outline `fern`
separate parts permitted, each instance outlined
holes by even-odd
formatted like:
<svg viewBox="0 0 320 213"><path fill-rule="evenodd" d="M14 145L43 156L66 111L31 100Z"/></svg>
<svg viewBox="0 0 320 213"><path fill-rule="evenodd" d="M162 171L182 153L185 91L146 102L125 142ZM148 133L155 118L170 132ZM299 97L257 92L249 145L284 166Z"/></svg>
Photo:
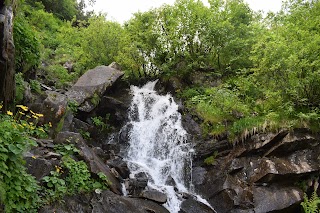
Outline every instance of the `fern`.
<svg viewBox="0 0 320 213"><path fill-rule="evenodd" d="M304 201L301 204L305 213L320 213L319 204L320 206L320 198L317 194L316 189L312 194L309 200L308 197L305 193L304 197Z"/></svg>

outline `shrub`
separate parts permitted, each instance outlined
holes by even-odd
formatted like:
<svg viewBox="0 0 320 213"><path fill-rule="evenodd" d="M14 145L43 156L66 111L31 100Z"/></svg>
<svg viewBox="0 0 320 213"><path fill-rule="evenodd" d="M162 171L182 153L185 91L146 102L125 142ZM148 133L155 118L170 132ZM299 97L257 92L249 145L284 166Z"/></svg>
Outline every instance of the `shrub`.
<svg viewBox="0 0 320 213"><path fill-rule="evenodd" d="M12 112L8 111L6 115L0 113L0 189L0 203L4 205L5 211L6 213L15 212L36 212L40 200L38 194L39 187L35 178L26 172L26 168L24 166L23 153L32 146L37 146L36 142L30 139L30 134L34 133L36 127L32 124L23 122L17 118L25 112L20 111L14 116Z"/></svg>

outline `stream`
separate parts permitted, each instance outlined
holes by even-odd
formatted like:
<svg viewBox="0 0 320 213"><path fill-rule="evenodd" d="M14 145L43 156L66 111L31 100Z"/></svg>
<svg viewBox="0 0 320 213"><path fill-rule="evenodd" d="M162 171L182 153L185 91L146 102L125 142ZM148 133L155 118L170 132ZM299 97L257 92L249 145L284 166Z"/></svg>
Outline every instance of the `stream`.
<svg viewBox="0 0 320 213"><path fill-rule="evenodd" d="M181 203L183 202L183 194L192 194L192 156L194 151L191 144L188 141L188 135L182 126L181 119L181 115L178 111L178 105L174 102L173 98L170 94L164 95L160 95L154 90L157 81L149 82L141 88L134 86L130 87L133 97L129 112L129 122L132 127L129 133L129 145L125 159L128 163L132 179L137 174L142 173L146 174L148 178L148 183L147 187L167 194L167 201L164 205L171 213L175 213L179 212ZM205 200L197 196L200 201L207 204Z"/></svg>

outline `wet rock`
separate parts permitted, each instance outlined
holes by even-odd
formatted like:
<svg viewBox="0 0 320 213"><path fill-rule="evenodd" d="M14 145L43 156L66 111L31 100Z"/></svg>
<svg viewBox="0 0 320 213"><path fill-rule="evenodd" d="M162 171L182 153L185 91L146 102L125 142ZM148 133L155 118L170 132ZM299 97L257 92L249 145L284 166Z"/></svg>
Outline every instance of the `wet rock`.
<svg viewBox="0 0 320 213"><path fill-rule="evenodd" d="M78 79L76 83L66 94L69 100L75 102L79 105L79 109L82 111L89 112L93 110L98 104L103 94L107 88L111 87L116 80L124 75L124 72L118 70L107 66L100 66L88 71Z"/></svg>
<svg viewBox="0 0 320 213"><path fill-rule="evenodd" d="M202 203L198 201L194 198L191 196L190 195L187 199L182 202L179 213L215 213L215 211L211 208L203 203Z"/></svg>
<svg viewBox="0 0 320 213"><path fill-rule="evenodd" d="M163 204L167 202L167 195L159 191L153 189L149 189L147 190L143 190L140 195L141 198L146 198L146 199L154 201L158 203Z"/></svg>
<svg viewBox="0 0 320 213"><path fill-rule="evenodd" d="M107 161L107 164L111 167L115 168L116 170L123 179L125 179L129 178L130 172L130 170L129 170L126 162L120 158L117 158Z"/></svg>
<svg viewBox="0 0 320 213"><path fill-rule="evenodd" d="M129 123L123 127L120 131L119 133L118 140L119 143L124 145L128 145L130 137L130 131L132 128L132 124Z"/></svg>
<svg viewBox="0 0 320 213"><path fill-rule="evenodd" d="M192 170L192 181L194 185L199 185L204 183L206 173L207 173L206 169L205 169L201 167L194 167Z"/></svg>
<svg viewBox="0 0 320 213"><path fill-rule="evenodd" d="M176 183L174 179L170 176L169 176L166 181L165 184L167 185L176 187Z"/></svg>
<svg viewBox="0 0 320 213"><path fill-rule="evenodd" d="M134 178L129 179L129 185L128 190L129 194L133 196L134 197L139 197L141 193L145 188L146 187L148 182L148 178L146 174L142 172L137 174L136 174Z"/></svg>
<svg viewBox="0 0 320 213"><path fill-rule="evenodd" d="M187 115L183 117L182 122L182 124L185 130L190 134L194 136L200 136L201 134L201 129L199 124L195 122L195 121L190 114L187 114Z"/></svg>

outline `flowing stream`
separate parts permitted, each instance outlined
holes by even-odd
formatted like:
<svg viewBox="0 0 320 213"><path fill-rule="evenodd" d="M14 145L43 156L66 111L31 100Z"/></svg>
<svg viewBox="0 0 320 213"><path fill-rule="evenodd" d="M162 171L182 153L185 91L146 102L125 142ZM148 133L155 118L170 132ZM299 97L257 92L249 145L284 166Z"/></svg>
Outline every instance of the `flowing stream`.
<svg viewBox="0 0 320 213"><path fill-rule="evenodd" d="M142 172L146 174L149 179L147 188L155 189L166 194L168 198L165 207L172 213L176 213L180 210L180 206L183 200L182 193L188 193L191 186L191 176L192 158L193 150L191 145L187 140L187 133L183 128L181 122L181 116L178 110L178 106L174 101L172 95L160 95L153 89L157 81L148 83L140 88L132 85L131 89L133 97L129 114L129 121L132 127L129 133L129 146L126 158L132 176Z"/></svg>

